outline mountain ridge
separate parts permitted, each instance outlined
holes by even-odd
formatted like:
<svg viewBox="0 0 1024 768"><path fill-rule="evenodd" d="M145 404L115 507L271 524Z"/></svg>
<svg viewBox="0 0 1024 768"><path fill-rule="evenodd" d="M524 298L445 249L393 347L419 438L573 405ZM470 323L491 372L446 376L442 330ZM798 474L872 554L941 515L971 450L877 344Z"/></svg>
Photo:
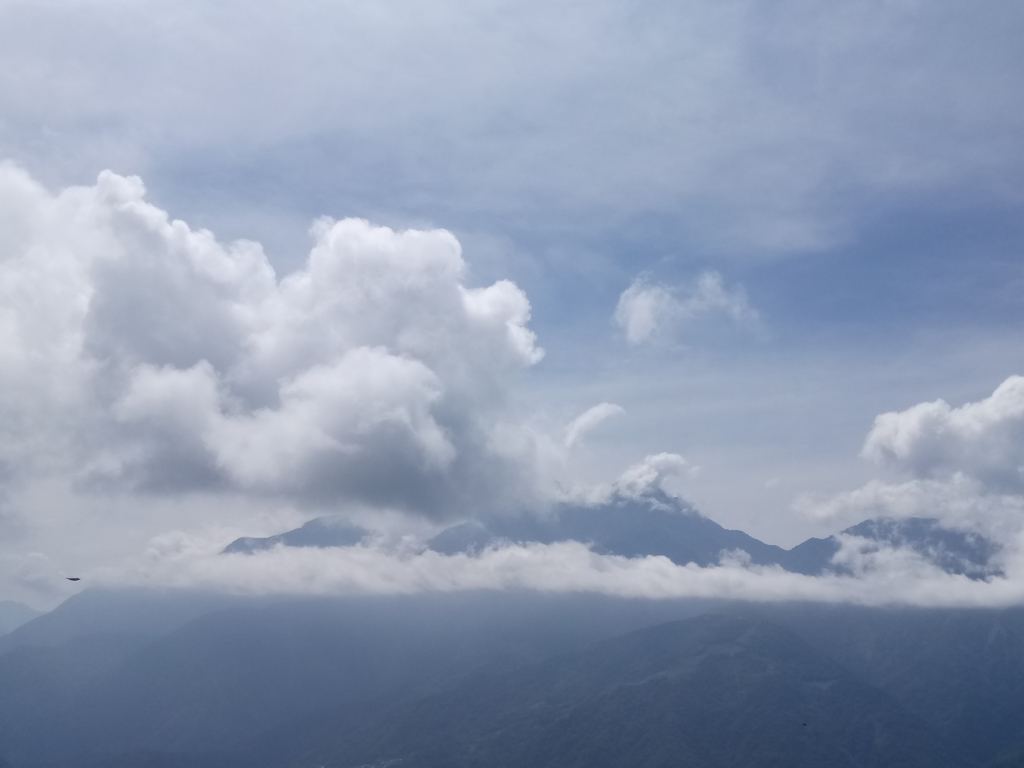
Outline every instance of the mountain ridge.
<svg viewBox="0 0 1024 768"><path fill-rule="evenodd" d="M936 518L878 518L866 520L827 538L811 538L787 550L761 541L741 531L725 528L680 499L658 490L639 496L618 495L600 505L560 504L549 515L524 514L466 521L444 529L425 542L426 548L444 554L477 554L486 549L507 544L576 541L587 544L596 553L628 557L665 556L678 565L695 564L702 567L719 564L724 554L741 550L754 565L777 565L789 571L810 576L853 573L848 566L834 559L846 537L864 539L869 546L905 548L945 571L981 580L1002 573L994 563L1000 546L980 535L944 527ZM297 547L355 546L367 541L372 532L336 517L316 517L298 528L268 537L242 537L229 544L222 552L251 554L278 546Z"/></svg>

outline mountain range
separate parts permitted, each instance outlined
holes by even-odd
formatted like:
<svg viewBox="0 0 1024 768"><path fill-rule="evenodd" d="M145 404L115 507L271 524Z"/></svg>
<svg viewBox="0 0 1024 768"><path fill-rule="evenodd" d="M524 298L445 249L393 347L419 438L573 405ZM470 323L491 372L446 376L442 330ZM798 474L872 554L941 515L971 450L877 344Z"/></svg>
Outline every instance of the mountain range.
<svg viewBox="0 0 1024 768"><path fill-rule="evenodd" d="M766 604L705 600L639 600L596 595L501 591L346 597L246 597L180 590L85 590L51 612L26 620L0 639L0 768L435 768L603 766L773 768L787 766L1024 768L1024 608L977 610L870 608L825 604ZM998 545L925 518L867 521L829 538L811 539L788 551L719 525L661 492L592 506L563 505L549 514L460 522L424 543L437 552L471 554L517 542L583 541L596 552L626 556L662 555L678 563L715 564L727 553L745 552L752 562L809 574L843 571L842 559L833 557L851 536L862 546L906 546L947 571L984 579L997 571ZM275 536L240 538L224 550L237 556L277 547L372 545L374 533L329 516Z"/></svg>
<svg viewBox="0 0 1024 768"><path fill-rule="evenodd" d="M634 557L662 555L681 565L692 563L702 566L718 564L725 553L743 552L757 565L777 565L789 571L809 575L849 572L847 566L832 559L840 551L843 537L857 537L872 545L910 549L944 571L982 579L1000 572L995 562L1000 546L978 534L947 528L932 518L870 519L825 539L811 538L788 550L763 542L743 532L724 528L680 499L658 490L634 497L619 495L600 505L560 504L546 515L527 514L466 521L443 530L426 542L429 548L444 554L473 553L510 543L550 543L572 541L587 543L596 553ZM354 546L372 537L371 532L336 517L318 517L296 529L265 538L241 537L225 547L224 553L251 553L277 547L323 547Z"/></svg>

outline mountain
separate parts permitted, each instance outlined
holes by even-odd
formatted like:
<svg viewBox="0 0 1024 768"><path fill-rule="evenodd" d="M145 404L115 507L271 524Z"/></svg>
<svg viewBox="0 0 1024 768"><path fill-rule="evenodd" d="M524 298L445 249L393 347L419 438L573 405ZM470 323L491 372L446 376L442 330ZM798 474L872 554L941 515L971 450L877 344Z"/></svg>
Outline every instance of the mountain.
<svg viewBox="0 0 1024 768"><path fill-rule="evenodd" d="M223 553L251 553L272 548L280 545L292 547L324 547L351 546L359 543L370 533L365 529L351 525L342 520L332 517L320 517L309 521L299 528L269 537L242 537L232 542L224 549Z"/></svg>
<svg viewBox="0 0 1024 768"><path fill-rule="evenodd" d="M202 615L222 609L237 602L238 598L220 594L182 590L105 590L87 589L63 602L57 608L26 623L0 639L0 654L17 647L56 646L79 637L101 634L117 635L122 634L155 637L177 628Z"/></svg>
<svg viewBox="0 0 1024 768"><path fill-rule="evenodd" d="M131 592L102 594L89 589L9 636L0 652L0 753L16 768L309 768L316 765L378 765L399 757L406 766L626 765L765 766L798 765L957 766L963 768L1011 768L1024 752L1024 610L934 610L861 608L837 605L758 605L721 602L632 600L600 596L499 592L332 598L239 598L160 593Z"/></svg>
<svg viewBox="0 0 1024 768"><path fill-rule="evenodd" d="M942 768L965 764L939 734L886 693L863 682L809 646L792 631L764 621L728 616L707 615L640 630L525 669L475 676L455 688L399 708L366 725L338 734L293 765L339 768L378 765L519 768L690 765L704 767L888 766Z"/></svg>
<svg viewBox="0 0 1024 768"><path fill-rule="evenodd" d="M979 579L1000 573L993 563L1000 546L979 535L943 527L936 519L920 518L868 520L827 538L812 538L789 550L765 543L741 531L727 529L703 515L682 500L658 490L636 497L616 496L605 504L588 506L568 504L557 505L548 515L527 514L467 521L441 531L427 542L428 548L444 554L473 553L506 543L552 543L574 540L588 544L596 553L634 557L661 555L680 565L692 563L702 566L718 564L726 552L744 552L755 565L779 565L789 571L809 575L850 572L846 566L832 561L842 546L841 537L857 536L881 546L909 548L941 569ZM223 551L250 553L278 546L313 547L351 546L364 541L370 532L330 516L311 520L297 529L266 538L239 538Z"/></svg>
<svg viewBox="0 0 1024 768"><path fill-rule="evenodd" d="M930 562L949 573L962 574L977 579L999 574L992 563L1000 548L997 544L977 534L946 528L935 519L914 517L901 519L882 518L868 520L842 531L843 535L860 537L879 544L899 548L909 548ZM845 567L830 562L841 546L836 535L824 539L812 538L789 550L785 563L788 570L813 575L829 571L840 573L849 572Z"/></svg>
<svg viewBox="0 0 1024 768"><path fill-rule="evenodd" d="M368 711L438 690L478 668L520 665L637 627L706 610L708 603L625 601L591 595L552 596L512 593L297 599L248 599L196 594L154 594L148 612L139 592L103 593L85 591L18 634L20 643L0 653L0 751L17 765L42 764L74 768L103 759L115 764L124 756L168 766L226 765L252 751L264 733L276 733L274 744L259 747L261 755L308 748L300 725L323 711ZM164 608L167 620L158 627L152 617Z"/></svg>
<svg viewBox="0 0 1024 768"><path fill-rule="evenodd" d="M0 636L7 634L42 614L21 603L10 601L0 601Z"/></svg>
<svg viewBox="0 0 1024 768"><path fill-rule="evenodd" d="M744 606L742 612L785 625L864 681L888 692L909 710L950 739L981 764L1016 753L1024 757L1024 607L996 610L972 609L868 608L832 605L793 605L785 606Z"/></svg>
<svg viewBox="0 0 1024 768"><path fill-rule="evenodd" d="M681 564L692 562L702 566L717 564L724 551L739 550L746 552L756 564L775 564L785 557L786 551L777 546L766 544L740 531L726 529L698 512L681 500L658 491L638 498L618 496L606 504L594 506L559 505L549 517L521 516L468 522L443 531L428 542L430 548L446 554L476 550L505 541L551 543L573 540L588 543L595 552L630 557L661 555Z"/></svg>

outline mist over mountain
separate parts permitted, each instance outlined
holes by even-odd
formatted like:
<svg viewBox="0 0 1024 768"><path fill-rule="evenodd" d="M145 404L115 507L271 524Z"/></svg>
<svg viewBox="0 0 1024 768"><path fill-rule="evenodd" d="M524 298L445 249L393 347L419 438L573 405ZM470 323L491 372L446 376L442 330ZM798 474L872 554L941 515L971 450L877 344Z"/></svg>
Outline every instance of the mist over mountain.
<svg viewBox="0 0 1024 768"><path fill-rule="evenodd" d="M13 601L0 601L0 637L10 632L40 615L40 612L35 610L21 603Z"/></svg>
<svg viewBox="0 0 1024 768"><path fill-rule="evenodd" d="M626 557L665 556L677 565L695 564L702 567L719 564L725 558L741 558L755 565L776 565L788 571L805 575L852 574L851 565L840 556L844 543L854 541L869 549L888 548L909 551L945 572L981 579L1000 573L995 560L1001 547L980 534L949 528L932 518L870 519L823 539L812 538L788 550L762 542L742 531L725 529L683 500L658 488L634 496L618 493L604 504L559 504L546 514L528 513L471 520L444 529L425 542L428 549L445 555L474 554L508 545L547 544L572 541L587 544L594 553ZM264 538L242 537L227 545L223 553L251 553L281 547L352 547L367 539L371 532L337 517L319 517L294 530Z"/></svg>

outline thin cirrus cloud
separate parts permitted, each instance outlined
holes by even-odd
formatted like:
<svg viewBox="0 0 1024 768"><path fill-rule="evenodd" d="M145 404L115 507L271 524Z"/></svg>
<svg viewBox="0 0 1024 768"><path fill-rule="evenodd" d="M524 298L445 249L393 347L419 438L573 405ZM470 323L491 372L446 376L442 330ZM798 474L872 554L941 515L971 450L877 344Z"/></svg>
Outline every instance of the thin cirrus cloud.
<svg viewBox="0 0 1024 768"><path fill-rule="evenodd" d="M559 217L584 209L592 226L643 210L667 213L712 241L781 249L816 248L842 237L877 201L947 191L949 198L1012 198L1022 166L1015 74L1019 69L1020 10L1008 3L984 7L952 2L731 2L624 3L620 0L493 2L314 3L309 0L204 3L197 0L17 2L0 4L0 71L19 74L0 79L0 100L5 106L0 152L45 170L48 179L87 178L111 164L178 182L185 168L202 168L204 179L226 178L229 196L249 196L262 185L231 183L238 178L275 181L300 168L285 197L302 202L340 188L343 200L400 213L436 217L438 210L522 214L545 206Z"/></svg>
<svg viewBox="0 0 1024 768"><path fill-rule="evenodd" d="M742 287L727 287L719 273L712 271L703 272L692 286L680 289L652 282L648 276L642 274L620 295L613 319L630 344L636 345L669 338L698 322L722 318L738 326L749 326L759 321L759 314L750 304Z"/></svg>

